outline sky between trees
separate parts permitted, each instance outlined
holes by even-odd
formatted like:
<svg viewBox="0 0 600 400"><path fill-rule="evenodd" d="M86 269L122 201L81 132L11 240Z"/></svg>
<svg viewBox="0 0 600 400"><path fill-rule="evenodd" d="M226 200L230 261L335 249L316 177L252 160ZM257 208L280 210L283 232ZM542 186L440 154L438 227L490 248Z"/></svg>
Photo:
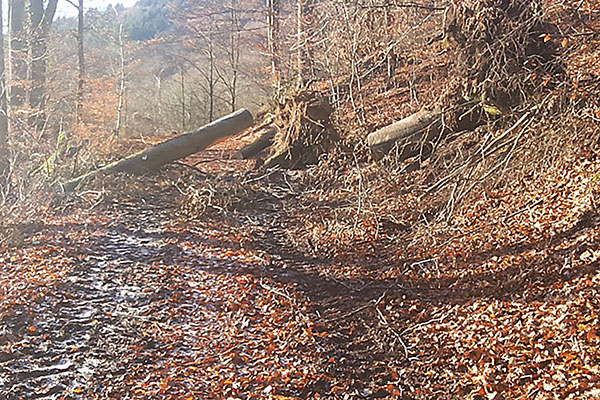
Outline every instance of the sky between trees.
<svg viewBox="0 0 600 400"><path fill-rule="evenodd" d="M84 4L86 9L95 8L99 9L103 9L112 4L112 5L121 4L126 7L130 7L134 5L138 0L120 0L116 1L112 0L86 0ZM58 4L57 11L57 17L75 17L77 14L77 9L70 4L65 0L60 0Z"/></svg>

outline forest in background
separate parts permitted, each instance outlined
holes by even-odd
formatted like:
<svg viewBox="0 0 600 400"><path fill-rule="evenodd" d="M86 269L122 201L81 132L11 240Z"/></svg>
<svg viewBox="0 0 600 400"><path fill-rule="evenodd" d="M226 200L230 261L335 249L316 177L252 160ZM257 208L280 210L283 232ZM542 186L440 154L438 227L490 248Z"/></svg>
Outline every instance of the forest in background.
<svg viewBox="0 0 600 400"><path fill-rule="evenodd" d="M56 1L28 3L20 0L5 9L10 24L5 42L5 79L9 133L5 148L12 158L11 166L25 169L10 176L9 183L26 180L31 183L73 175L114 158L119 136L138 137L165 135L192 130L242 107L275 117L276 125L288 133L279 135L279 153L304 140L303 164L313 164L339 136L345 145L358 149L359 159L366 160L364 137L373 131L421 109L447 109L449 114L468 111L471 119L478 119L479 109L463 110L471 102L479 100L489 121L493 121L494 104L500 103L496 116L510 110L544 88L562 87L565 98L579 96L579 84L593 82L595 59L594 31L585 27L595 19L594 3L553 2L539 6L528 19L523 19L514 36L492 25L503 21L497 16L490 16L491 27L479 30L459 24L476 23L458 15L487 7L475 4L470 11L440 0L411 3L373 0L350 3L339 1L264 1L197 2L139 1L135 7L109 6L102 10L85 8L85 4L70 4L81 9L79 17L54 19ZM290 107L293 102L312 105L328 115L325 135L317 125L309 126ZM483 43L499 42L507 40L507 47L501 50L497 44L481 57L497 59L479 62L473 58ZM568 77L558 75L558 68L580 68ZM376 94L391 101L390 107L379 107ZM52 165L45 177L38 173L49 159ZM528 46L538 46L542 54L534 54ZM501 52L510 54L499 66ZM65 150L69 157L54 157ZM276 158L277 148L273 147L271 160Z"/></svg>
<svg viewBox="0 0 600 400"><path fill-rule="evenodd" d="M11 168L18 166L19 172L8 170L12 184L26 177L29 182L56 178L62 169L74 173L110 159L121 137L164 135L194 129L230 112L242 104L256 111L267 102L270 90L265 64L266 31L263 6L250 2L239 3L205 2L178 4L166 1L140 1L135 7L109 6L103 9L88 9L85 4L69 2L69 6L82 8L79 17L54 18L57 2L31 2L17 1L8 3L9 28L4 41L5 79L9 133L3 147L9 156ZM30 40L33 31L38 37Z"/></svg>

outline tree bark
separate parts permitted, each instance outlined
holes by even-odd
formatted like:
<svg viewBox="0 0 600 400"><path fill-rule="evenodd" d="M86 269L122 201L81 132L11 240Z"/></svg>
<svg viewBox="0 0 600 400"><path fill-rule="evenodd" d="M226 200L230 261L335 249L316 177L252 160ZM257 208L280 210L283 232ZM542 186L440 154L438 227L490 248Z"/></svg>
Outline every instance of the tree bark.
<svg viewBox="0 0 600 400"><path fill-rule="evenodd" d="M118 99L118 103L116 112L116 116L115 127L113 132L116 137L120 136L122 124L122 117L124 104L125 86L125 55L124 51L123 30L123 25L122 22L119 26L119 30L118 43L120 50L120 71L119 82Z"/></svg>
<svg viewBox="0 0 600 400"><path fill-rule="evenodd" d="M3 30L0 28L0 110L0 186L4 185L6 181L6 172L8 168L8 128L7 105L7 95L5 75L4 50L4 39ZM2 2L0 0L0 21L3 20Z"/></svg>
<svg viewBox="0 0 600 400"><path fill-rule="evenodd" d="M405 118L395 123L382 128L375 132L371 133L367 136L367 142L371 150L372 155L375 160L383 158L394 146L398 142L401 146L399 154L400 160L419 154L419 145L430 140L441 133L441 117L442 115L440 111L422 111Z"/></svg>
<svg viewBox="0 0 600 400"><path fill-rule="evenodd" d="M267 31L268 51L270 56L272 81L273 87L279 91L281 83L279 52L279 19L281 4L281 0L267 0Z"/></svg>
<svg viewBox="0 0 600 400"><path fill-rule="evenodd" d="M209 87L209 122L212 122L214 118L215 88L215 81L214 77L215 65L215 58L213 44L214 46L212 29L208 36L208 41L207 43L208 47L209 69L208 85Z"/></svg>
<svg viewBox="0 0 600 400"><path fill-rule="evenodd" d="M74 190L90 178L103 174L121 172L140 174L156 170L166 164L196 153L221 140L239 133L253 125L253 117L248 110L243 109L215 121L195 131L173 138L144 151L132 155L96 170L66 182L58 185L62 191L69 192Z"/></svg>
<svg viewBox="0 0 600 400"><path fill-rule="evenodd" d="M25 89L27 77L27 55L25 41L25 4L24 0L11 0L9 3L9 9L8 13L9 27L8 31L9 37L8 41L9 43L8 57L10 93L9 92L10 104L13 106L19 106L25 103Z"/></svg>
<svg viewBox="0 0 600 400"><path fill-rule="evenodd" d="M237 6L237 0L231 0L230 21L230 40L229 59L232 72L232 76L230 82L226 85L230 92L230 103L232 112L234 112L237 106L237 89L240 59L240 36L241 38L240 31L239 20Z"/></svg>
<svg viewBox="0 0 600 400"><path fill-rule="evenodd" d="M303 46L305 45L303 42L303 30L304 8L304 0L297 0L297 41L296 45L297 47L296 62L297 84L297 88L301 88L304 82L303 71Z"/></svg>
<svg viewBox="0 0 600 400"><path fill-rule="evenodd" d="M185 74L182 66L180 66L180 75L181 81L180 79L181 97L181 123L182 131L186 131L186 103L185 98L186 94L185 89Z"/></svg>
<svg viewBox="0 0 600 400"><path fill-rule="evenodd" d="M83 96L85 76L84 42L84 0L78 0L78 31L77 35L78 49L78 75L77 98L76 109L77 121L79 122L81 118L81 114L83 107Z"/></svg>
<svg viewBox="0 0 600 400"><path fill-rule="evenodd" d="M270 127L266 132L253 142L245 146L238 151L236 156L240 159L249 159L254 157L263 151L263 150L272 145L277 129L274 127Z"/></svg>
<svg viewBox="0 0 600 400"><path fill-rule="evenodd" d="M58 0L49 0L45 9L43 4L43 0L25 0L26 17L28 36L28 71L27 76L31 86L27 94L28 104L35 113L34 118L30 121L39 125L45 120L45 105L46 95L45 91L48 53L48 39L50 28L56 12L57 4Z"/></svg>

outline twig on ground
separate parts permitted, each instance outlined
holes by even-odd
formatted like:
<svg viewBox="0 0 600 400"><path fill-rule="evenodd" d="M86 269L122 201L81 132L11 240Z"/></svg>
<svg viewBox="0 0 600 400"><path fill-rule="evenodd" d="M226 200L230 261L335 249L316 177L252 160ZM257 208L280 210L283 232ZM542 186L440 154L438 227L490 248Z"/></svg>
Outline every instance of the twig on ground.
<svg viewBox="0 0 600 400"><path fill-rule="evenodd" d="M377 307L385 297L387 295L387 291L386 290L374 303L373 300L366 304L352 311L342 315L333 318L327 319L324 321L325 323L337 321L341 319L344 319L351 316L356 314L370 307Z"/></svg>
<svg viewBox="0 0 600 400"><path fill-rule="evenodd" d="M379 316L382 321L386 326L398 340L402 347L406 358L408 359L409 357L408 349L402 338L398 332L392 328L385 317L381 311L377 306L375 306L375 310L376 310Z"/></svg>
<svg viewBox="0 0 600 400"><path fill-rule="evenodd" d="M438 322L442 322L446 317L447 316L444 316L433 319L420 323L419 323L408 328L401 332L400 335L403 336L408 333L424 326L434 323Z"/></svg>
<svg viewBox="0 0 600 400"><path fill-rule="evenodd" d="M481 226L468 232L462 233L451 238L442 243L436 247L437 249L441 248L455 240L459 239L466 236L474 234L490 226L496 225L501 223L505 223L507 219L511 218L524 212L530 210L535 207L543 203L546 198L543 198L536 201L530 205L526 205L526 206L504 217L499 221L495 221Z"/></svg>
<svg viewBox="0 0 600 400"><path fill-rule="evenodd" d="M525 120L531 116L532 112L526 112L518 121L497 138L491 141L486 147L479 150L465 163L425 190L423 194L420 197L421 199L427 195L445 186L451 180L469 167L502 149L504 147L512 141L501 143L503 139L520 126Z"/></svg>
<svg viewBox="0 0 600 400"><path fill-rule="evenodd" d="M259 281L259 286L263 288L264 289L283 297L287 299L292 303L294 303L294 301L290 296L283 292L269 286L263 283L263 278L261 277Z"/></svg>

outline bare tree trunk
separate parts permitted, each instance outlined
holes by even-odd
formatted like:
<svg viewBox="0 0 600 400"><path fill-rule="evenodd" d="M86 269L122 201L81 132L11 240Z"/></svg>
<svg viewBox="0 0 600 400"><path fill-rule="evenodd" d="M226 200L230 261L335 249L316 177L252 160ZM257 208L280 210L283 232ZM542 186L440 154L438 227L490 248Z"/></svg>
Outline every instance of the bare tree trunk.
<svg viewBox="0 0 600 400"><path fill-rule="evenodd" d="M76 112L77 116L77 120L80 121L81 117L81 113L83 108L83 96L85 76L84 44L84 0L79 0L78 5L78 32L77 36L78 46L78 80Z"/></svg>
<svg viewBox="0 0 600 400"><path fill-rule="evenodd" d="M302 87L304 82L303 73L303 55L302 50L304 45L303 42L303 30L304 8L304 0L297 0L297 44L296 42L297 50L296 59L297 79L297 86L298 88Z"/></svg>
<svg viewBox="0 0 600 400"><path fill-rule="evenodd" d="M441 133L441 123L442 115L440 111L435 110L433 111L421 111L371 133L367 137L367 142L371 150L373 158L377 160L386 155L397 143L401 145L398 156L400 161L418 154L420 150L419 147L428 142Z"/></svg>
<svg viewBox="0 0 600 400"><path fill-rule="evenodd" d="M25 103L25 85L27 78L27 57L25 42L25 0L10 0L8 4L9 6L9 27L8 31L9 37L9 49L8 53L9 79L10 89L9 93L10 103L13 106L19 106Z"/></svg>
<svg viewBox="0 0 600 400"><path fill-rule="evenodd" d="M5 75L4 48L4 37L3 30L0 28L0 110L0 187L6 183L6 174L9 165L8 160L8 128L7 105L7 89ZM0 0L0 21L3 21L2 3Z"/></svg>
<svg viewBox="0 0 600 400"><path fill-rule="evenodd" d="M214 49L213 36L212 30L208 37L208 43L209 69L208 86L209 84L209 122L212 122L214 119L214 103L215 87L214 76L215 64Z"/></svg>
<svg viewBox="0 0 600 400"><path fill-rule="evenodd" d="M237 134L250 127L253 123L253 117L249 111L242 109L209 124L195 131L173 138L141 152L135 154L96 170L59 185L61 190L66 192L74 190L90 178L101 174L121 172L140 174L159 169L163 165L188 156L200 151L215 143L228 137Z"/></svg>
<svg viewBox="0 0 600 400"><path fill-rule="evenodd" d="M124 102L125 86L125 56L124 51L123 30L123 26L122 22L119 26L119 33L118 38L120 49L120 78L118 96L118 102L116 119L115 126L113 134L117 137L119 137L121 131L122 125L122 115Z"/></svg>
<svg viewBox="0 0 600 400"><path fill-rule="evenodd" d="M156 99L155 99L157 106L158 110L158 116L162 118L162 79L159 71L159 74L155 75L156 85Z"/></svg>
<svg viewBox="0 0 600 400"><path fill-rule="evenodd" d="M38 88L34 83L34 76L38 71L34 72L40 65L40 58L44 56L39 54L41 43L39 43L39 31L38 27L41 21L43 9L40 0L25 0L25 25L26 39L25 39L27 55L27 77L28 89L26 93L26 103L30 106L31 110L35 115L39 108L33 106L33 97L39 95Z"/></svg>
<svg viewBox="0 0 600 400"><path fill-rule="evenodd" d="M58 0L49 0L44 10L43 0L26 0L25 3L27 12L28 32L29 71L28 76L31 86L27 96L29 105L35 112L33 121L39 124L45 120L45 90L48 53L48 38L51 26L56 10Z"/></svg>
<svg viewBox="0 0 600 400"><path fill-rule="evenodd" d="M181 121L182 131L185 131L186 127L186 112L185 91L185 80L183 67L180 67L181 85Z"/></svg>
<svg viewBox="0 0 600 400"><path fill-rule="evenodd" d="M277 132L277 128L273 127L269 127L260 137L253 142L247 145L242 148L236 153L236 157L240 159L249 159L254 157L260 154L264 150L268 147L272 145L275 136Z"/></svg>
<svg viewBox="0 0 600 400"><path fill-rule="evenodd" d="M311 22L308 17L313 12L314 4L314 0L297 0L297 14L296 51L296 73L297 77L296 82L298 88L302 88L312 75L313 71L313 53L309 41L309 36L311 31Z"/></svg>
<svg viewBox="0 0 600 400"><path fill-rule="evenodd" d="M237 0L231 0L231 7L230 20L231 24L230 49L230 63L232 70L232 78L229 85L230 95L231 111L234 112L237 106L237 85L239 69L240 53L240 32L237 11Z"/></svg>
<svg viewBox="0 0 600 400"><path fill-rule="evenodd" d="M221 69L215 67L215 72L218 78L223 84L228 92L230 109L233 113L237 106L237 95L239 71L240 59L240 43L241 39L239 17L238 15L239 11L237 7L237 0L229 0L229 20L227 26L217 27L210 31L223 31L228 30L228 43L222 47L227 54L227 68ZM212 37L209 33L210 39L212 43ZM217 45L220 43L217 40Z"/></svg>
<svg viewBox="0 0 600 400"><path fill-rule="evenodd" d="M267 11L268 41L268 49L271 60L271 70L273 86L279 90L281 82L279 59L279 48L278 44L279 36L279 16L280 0L267 0Z"/></svg>

